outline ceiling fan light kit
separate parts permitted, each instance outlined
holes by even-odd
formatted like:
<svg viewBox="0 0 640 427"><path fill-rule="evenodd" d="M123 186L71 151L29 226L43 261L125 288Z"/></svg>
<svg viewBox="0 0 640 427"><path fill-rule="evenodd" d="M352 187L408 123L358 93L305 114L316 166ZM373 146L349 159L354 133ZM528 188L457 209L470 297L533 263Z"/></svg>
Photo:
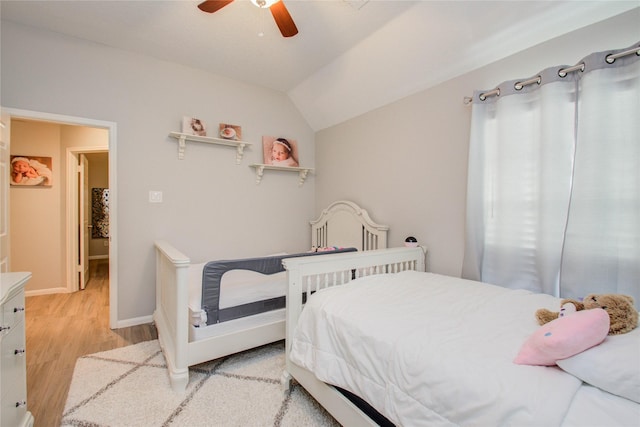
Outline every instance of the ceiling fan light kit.
<svg viewBox="0 0 640 427"><path fill-rule="evenodd" d="M273 17L283 37L292 37L299 33L295 24L282 0L250 0L253 4L262 9L267 8L271 11ZM214 13L234 1L232 0L208 0L199 4L198 8L204 12L209 13Z"/></svg>
<svg viewBox="0 0 640 427"><path fill-rule="evenodd" d="M251 2L255 5L260 8L269 8L275 3L280 0L251 0Z"/></svg>

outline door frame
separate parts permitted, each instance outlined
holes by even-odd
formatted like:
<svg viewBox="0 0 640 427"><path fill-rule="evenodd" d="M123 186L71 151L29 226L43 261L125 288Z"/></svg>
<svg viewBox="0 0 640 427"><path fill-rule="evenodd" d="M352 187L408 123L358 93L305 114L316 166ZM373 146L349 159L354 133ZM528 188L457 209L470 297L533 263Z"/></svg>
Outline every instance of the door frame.
<svg viewBox="0 0 640 427"><path fill-rule="evenodd" d="M118 285L117 278L118 255L117 192L117 123L80 117L2 107L2 112L12 118L22 118L41 121L106 129L108 133L108 167L110 196L109 207L110 211L109 222L109 311L110 315L109 322L111 329L116 329L118 321L117 315L118 311L117 303L118 299ZM67 248L69 248L69 240L73 240L71 230L67 231ZM69 253L67 253L66 265L70 265ZM92 149L82 147L83 152L88 152ZM67 223L69 220L69 214L67 210ZM106 151L104 147L97 151ZM68 277L69 284L72 278Z"/></svg>
<svg viewBox="0 0 640 427"><path fill-rule="evenodd" d="M0 182L0 273L4 273L10 271L10 235L9 208L10 186L8 177L10 168L10 116L3 111L0 111L0 173L4 174Z"/></svg>

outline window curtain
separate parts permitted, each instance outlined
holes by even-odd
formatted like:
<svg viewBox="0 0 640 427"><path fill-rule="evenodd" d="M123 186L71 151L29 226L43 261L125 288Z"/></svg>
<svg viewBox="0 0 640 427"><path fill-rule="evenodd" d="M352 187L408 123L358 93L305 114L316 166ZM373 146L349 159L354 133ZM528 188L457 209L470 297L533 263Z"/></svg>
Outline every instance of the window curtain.
<svg viewBox="0 0 640 427"><path fill-rule="evenodd" d="M546 293L565 298L581 298L590 293L623 293L633 296L638 307L640 300L640 60L638 43L626 49L595 53L586 57L576 66L557 66L546 69L530 78L504 82L493 90L475 92L473 96L468 176L466 239L463 277L508 287Z"/></svg>

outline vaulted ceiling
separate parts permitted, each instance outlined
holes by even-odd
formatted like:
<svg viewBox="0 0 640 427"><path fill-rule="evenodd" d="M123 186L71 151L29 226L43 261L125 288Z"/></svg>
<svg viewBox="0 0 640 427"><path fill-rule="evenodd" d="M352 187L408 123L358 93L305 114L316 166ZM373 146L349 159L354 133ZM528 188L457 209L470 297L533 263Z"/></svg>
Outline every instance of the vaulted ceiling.
<svg viewBox="0 0 640 427"><path fill-rule="evenodd" d="M637 7L638 0L612 1L479 1L317 0L283 0L299 31L295 37L282 37L269 11L259 9L247 0L236 0L213 14L204 13L197 8L200 1L163 1L159 0L131 1L19 1L1 0L1 19L41 28L205 70L241 81L284 92L290 97L314 130L326 128L557 36Z"/></svg>

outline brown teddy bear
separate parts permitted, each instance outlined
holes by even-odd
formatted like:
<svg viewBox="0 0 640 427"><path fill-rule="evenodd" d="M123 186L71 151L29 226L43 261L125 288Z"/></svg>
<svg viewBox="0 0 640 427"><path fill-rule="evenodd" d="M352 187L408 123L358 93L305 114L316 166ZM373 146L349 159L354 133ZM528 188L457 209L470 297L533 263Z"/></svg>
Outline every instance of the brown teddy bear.
<svg viewBox="0 0 640 427"><path fill-rule="evenodd" d="M619 294L589 294L584 298L582 302L571 299L563 299L561 302L561 312L555 312L545 309L538 309L535 314L537 320L540 325L545 324L559 317L569 315L573 312L583 310L597 308L601 308L608 312L610 319L610 324L609 335L615 335L629 332L636 328L638 324L638 312L634 306L634 300L631 296Z"/></svg>

